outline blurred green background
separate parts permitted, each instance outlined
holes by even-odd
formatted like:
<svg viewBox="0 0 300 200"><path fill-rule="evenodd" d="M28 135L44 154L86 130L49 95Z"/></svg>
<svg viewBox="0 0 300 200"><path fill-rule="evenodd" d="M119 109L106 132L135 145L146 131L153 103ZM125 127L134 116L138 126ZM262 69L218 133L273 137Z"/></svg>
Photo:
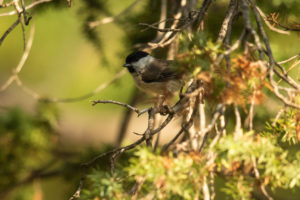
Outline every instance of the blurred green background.
<svg viewBox="0 0 300 200"><path fill-rule="evenodd" d="M132 37L136 36L136 40L140 39L140 33L149 38L154 32L141 33L137 31L130 35L127 33L133 29L143 29L131 24L127 27L118 23L103 24L95 28L95 34L100 38L100 42L92 43L86 36L84 28L89 17L88 12L93 3L102 2L106 9L90 10L95 13L100 12L97 19L118 14L135 1L131 0L121 0L100 1L94 0L88 7L85 1L74 1L72 7L68 8L65 1L54 1L54 3L46 3L31 11L33 18L29 26L25 26L26 36L28 40L30 27L35 25L35 34L32 48L28 58L19 76L25 86L46 98L68 98L82 96L94 90L97 86L110 80L121 70L124 59L132 50ZM24 155L25 159L17 167L26 166L36 168L35 164L29 163L38 161L30 156L38 156L42 161L45 157L50 160L57 154L47 154L46 149L57 150L64 153L71 151L83 156L74 160L70 155L70 163L74 164L75 169L79 163L86 161L93 153L86 157L84 151L90 147L101 148L103 144L114 144L122 114L124 109L110 105L98 105L93 108L88 100L107 99L128 102L135 87L130 75L126 74L117 82L90 98L70 103L49 104L41 102L39 103L14 83L4 91L0 93L0 130L1 148L7 148L0 159L1 165L6 165L9 161L3 159L8 155L17 157ZM77 185L80 174L68 174L67 181L62 177L46 179L43 181L35 181L33 185L26 185L13 190L11 199L68 199ZM23 42L21 26L19 26L7 36L0 48L0 86L2 86L10 76L12 71L17 65L23 53ZM300 42L298 34L282 35L268 31L275 58L280 61L300 52ZM259 2L266 13L277 12L292 21L299 21L300 4L297 0L283 1L274 0L266 2ZM17 151L15 146L7 147L12 141L19 142L11 139L23 133L24 129L28 135L38 132L55 133L55 137L36 139L40 144L24 153L27 143ZM217 34L226 10L227 1L223 0L218 5L212 6L211 10L221 11L208 16L207 30L212 37ZM139 2L122 20L126 21L126 17L132 17L144 11L148 1L144 0ZM16 20L16 16L0 17L0 35ZM145 125L143 118L135 122L137 127L134 131L142 131ZM155 14L160 10L150 10L146 11L152 13L152 18L140 22L159 21ZM62 165L64 159L69 159L69 155L63 155L60 161L56 162L50 170ZM19 130L9 123L16 124L16 120L20 122ZM46 151L45 155L34 155L42 149ZM28 175L25 168L19 177L24 177ZM16 134L7 138L6 133L14 133ZM299 77L298 70L295 70L294 77ZM0 9L1 14L10 9ZM132 134L128 134L131 139L137 137ZM47 144L47 138L52 145Z"/></svg>
<svg viewBox="0 0 300 200"><path fill-rule="evenodd" d="M72 8L63 7L58 9L55 7L45 8L34 15L30 25L28 26L35 26L35 33L33 45L28 58L19 76L25 85L43 97L56 98L67 98L80 96L88 93L94 90L97 86L110 80L115 74L123 69L122 66L127 53L123 44L124 29L122 29L113 23L105 24L98 29L105 55L107 62L103 62L103 57L101 52L90 42L84 36L82 29L82 22L80 18L80 10L83 6L80 1L75 1ZM71 123L70 127L82 124L92 119L93 123L100 123L101 117L106 119L111 116L114 117L120 110L118 107L109 105L92 107L89 100L102 98L119 100L120 101L127 101L133 88L133 83L130 76L127 74L114 84L93 97L85 100L73 103L62 103L58 105L61 110L62 118ZM11 74L12 69L16 67L23 52L23 43L21 27L17 27L5 40L0 49L0 64L1 68L0 79L1 86ZM1 106L12 107L18 105L27 111L33 111L36 101L31 96L25 93L13 83L8 89L0 94L1 102ZM133 1L126 0L124 1L109 1L108 7L113 15L121 11ZM11 23L15 20L16 16L11 17L2 17L0 27L1 33L9 27ZM30 27L26 27L27 39Z"/></svg>

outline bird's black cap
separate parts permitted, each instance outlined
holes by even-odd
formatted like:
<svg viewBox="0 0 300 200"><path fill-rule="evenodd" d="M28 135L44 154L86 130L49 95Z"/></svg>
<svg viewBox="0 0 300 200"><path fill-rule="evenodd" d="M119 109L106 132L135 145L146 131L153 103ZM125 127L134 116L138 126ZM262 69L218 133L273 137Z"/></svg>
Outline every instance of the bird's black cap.
<svg viewBox="0 0 300 200"><path fill-rule="evenodd" d="M140 59L147 56L148 54L149 56L149 54L143 51L137 51L132 53L126 57L126 64L138 61Z"/></svg>

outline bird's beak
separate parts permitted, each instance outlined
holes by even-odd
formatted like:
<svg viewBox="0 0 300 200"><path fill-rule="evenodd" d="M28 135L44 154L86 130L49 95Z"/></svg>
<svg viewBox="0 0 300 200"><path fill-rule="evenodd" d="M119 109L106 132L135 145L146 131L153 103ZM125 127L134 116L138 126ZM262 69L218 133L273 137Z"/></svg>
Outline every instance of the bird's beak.
<svg viewBox="0 0 300 200"><path fill-rule="evenodd" d="M130 64L127 64L127 63L122 66L124 67L130 67Z"/></svg>

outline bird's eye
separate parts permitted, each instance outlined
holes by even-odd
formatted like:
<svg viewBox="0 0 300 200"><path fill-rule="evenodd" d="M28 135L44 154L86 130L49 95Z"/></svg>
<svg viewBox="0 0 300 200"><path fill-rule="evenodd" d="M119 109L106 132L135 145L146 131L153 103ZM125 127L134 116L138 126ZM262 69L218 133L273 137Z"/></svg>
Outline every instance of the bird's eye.
<svg viewBox="0 0 300 200"><path fill-rule="evenodd" d="M134 73L135 71L136 70L132 67L134 66L128 66L127 68L130 73Z"/></svg>

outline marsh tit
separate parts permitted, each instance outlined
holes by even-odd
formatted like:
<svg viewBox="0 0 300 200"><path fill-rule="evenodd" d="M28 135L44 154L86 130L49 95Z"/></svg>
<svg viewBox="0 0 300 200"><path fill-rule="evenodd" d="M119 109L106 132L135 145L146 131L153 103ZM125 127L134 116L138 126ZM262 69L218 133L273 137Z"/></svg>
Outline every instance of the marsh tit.
<svg viewBox="0 0 300 200"><path fill-rule="evenodd" d="M175 67L174 61L170 61L157 59L153 57L147 53L143 51L136 51L127 56L126 63L122 66L126 67L132 76L138 88L144 91L149 93L163 95L167 97L172 95L173 93L177 91L182 87L183 83L181 79L181 75L176 72Z"/></svg>

